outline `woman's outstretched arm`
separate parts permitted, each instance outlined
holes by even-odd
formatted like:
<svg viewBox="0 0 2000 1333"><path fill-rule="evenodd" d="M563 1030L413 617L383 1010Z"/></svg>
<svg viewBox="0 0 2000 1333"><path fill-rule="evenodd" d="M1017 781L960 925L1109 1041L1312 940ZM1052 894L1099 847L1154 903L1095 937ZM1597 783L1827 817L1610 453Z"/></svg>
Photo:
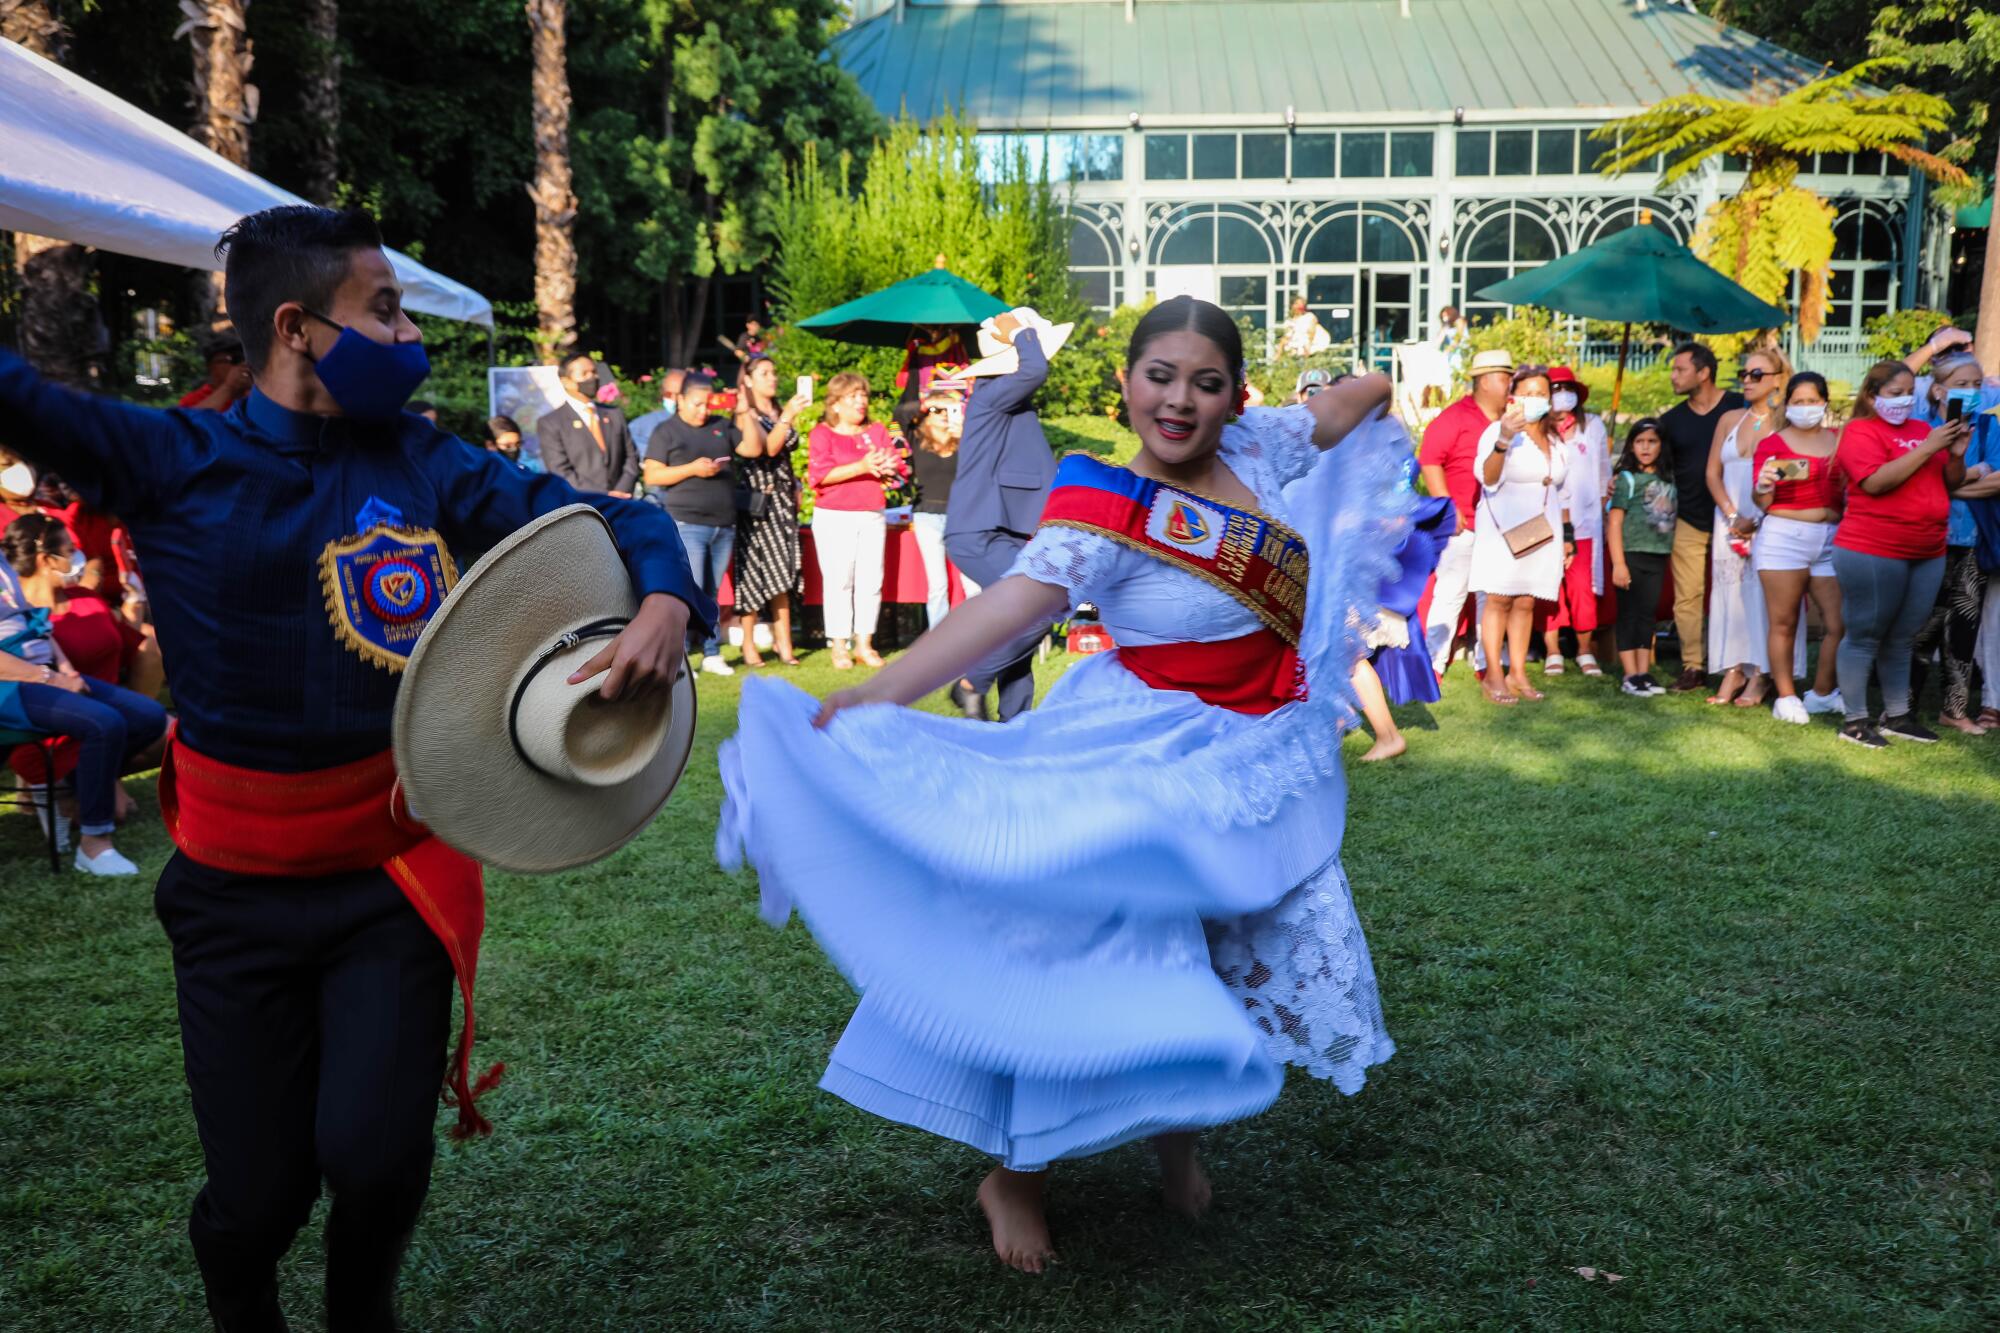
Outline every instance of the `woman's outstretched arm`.
<svg viewBox="0 0 2000 1333"><path fill-rule="evenodd" d="M1378 373L1371 373L1325 388L1311 398L1306 405L1315 418L1313 443L1321 449L1331 448L1372 413L1390 401L1391 385L1388 376Z"/></svg>
<svg viewBox="0 0 2000 1333"><path fill-rule="evenodd" d="M953 681L1037 623L1050 623L1068 609L1069 593L1065 588L1016 575L1005 578L953 609L938 627L922 636L909 651L862 684L827 697L815 724L823 728L839 710L859 704L885 702L906 706Z"/></svg>

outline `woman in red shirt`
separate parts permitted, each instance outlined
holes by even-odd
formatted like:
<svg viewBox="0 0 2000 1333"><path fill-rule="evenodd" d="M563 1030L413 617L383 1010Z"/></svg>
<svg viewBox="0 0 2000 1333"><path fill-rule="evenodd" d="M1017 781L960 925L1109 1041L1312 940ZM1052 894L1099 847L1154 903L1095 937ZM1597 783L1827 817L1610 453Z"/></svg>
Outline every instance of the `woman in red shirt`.
<svg viewBox="0 0 2000 1333"><path fill-rule="evenodd" d="M1932 609L1943 574L1951 489L1962 483L1968 431L1963 420L1935 428L1912 418L1915 402L1913 373L1900 361L1883 361L1869 369L1858 392L1854 418L1842 432L1835 457L1835 475L1845 490L1845 512L1835 533L1832 563L1840 586L1846 629L1836 659L1845 719L1840 738L1870 748L1884 748L1887 737L1924 742L1938 739L1915 718L1910 688L1912 641ZM1870 722L1867 693L1871 668L1881 683L1884 710L1879 727Z"/></svg>
<svg viewBox="0 0 2000 1333"><path fill-rule="evenodd" d="M824 623L834 670L850 670L856 657L870 668L883 665L872 644L881 602L886 535L884 484L907 476L907 463L881 424L868 419L870 389L865 376L844 372L829 381L824 419L809 433L807 482L814 488L814 514L810 524L822 579ZM848 649L850 636L857 642L852 657Z"/></svg>
<svg viewBox="0 0 2000 1333"><path fill-rule="evenodd" d="M1766 597L1770 672L1777 694L1772 713L1780 721L1805 725L1811 713L1844 712L1835 674L1838 648L1844 632L1839 586L1833 571L1832 550L1840 503L1833 477L1833 462L1838 436L1828 421L1828 393L1825 379L1813 371L1794 373L1785 389L1782 427L1756 443L1752 503L1764 513L1753 543L1752 564ZM1802 701L1797 695L1793 667L1802 600L1810 595L1825 628L1813 686Z"/></svg>

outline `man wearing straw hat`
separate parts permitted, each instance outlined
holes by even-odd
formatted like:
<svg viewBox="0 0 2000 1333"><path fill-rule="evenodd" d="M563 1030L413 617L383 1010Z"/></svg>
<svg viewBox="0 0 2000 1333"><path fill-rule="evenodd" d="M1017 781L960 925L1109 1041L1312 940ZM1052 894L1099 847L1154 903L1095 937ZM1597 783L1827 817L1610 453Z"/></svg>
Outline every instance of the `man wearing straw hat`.
<svg viewBox="0 0 2000 1333"><path fill-rule="evenodd" d="M188 1229L218 1329L284 1329L275 1268L327 1182L326 1320L329 1330L394 1328L395 1275L428 1187L438 1089L458 1110L457 1137L489 1129L472 1101L499 1072L471 1079L472 992L484 911L480 859L518 869L550 869L600 856L634 834L666 798L692 718L683 675L686 628L716 614L694 585L671 519L650 506L598 496L588 509L562 480L526 473L402 410L430 367L372 217L292 205L241 218L217 246L255 389L225 412L156 411L55 387L0 350L0 436L27 457L61 472L88 503L125 519L142 554L179 717L160 783L161 808L179 850L160 877L155 906L173 947L185 1066L208 1173ZM446 1061L454 978L465 1004L457 1053ZM494 550L462 581L451 548Z"/></svg>

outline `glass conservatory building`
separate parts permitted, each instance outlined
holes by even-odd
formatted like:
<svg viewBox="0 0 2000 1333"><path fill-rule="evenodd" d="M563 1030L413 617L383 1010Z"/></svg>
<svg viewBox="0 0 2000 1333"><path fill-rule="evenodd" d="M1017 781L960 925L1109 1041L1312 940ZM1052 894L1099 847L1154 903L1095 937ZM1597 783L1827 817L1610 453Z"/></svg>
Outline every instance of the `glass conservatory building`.
<svg viewBox="0 0 2000 1333"><path fill-rule="evenodd" d="M1796 86L1818 71L1800 56L1661 0L859 0L856 25L837 40L838 56L884 113L930 117L954 110L976 122L993 157L1022 149L1072 188L1073 270L1090 302L1103 310L1153 294L1200 294L1269 330L1299 295L1355 357L1384 365L1394 343L1425 335L1443 306L1456 303L1476 321L1501 309L1475 296L1485 286L1645 220L1686 241L1704 210L1740 182L1724 163L1662 191L1656 170L1605 179L1592 166L1604 146L1590 131L1671 95L1693 91L1728 97ZM1810 359L1823 368L1860 359L1864 320L1897 307L1929 303L1945 269L1945 231L1902 166L1866 152L1817 158L1806 181L1839 207L1829 318Z"/></svg>

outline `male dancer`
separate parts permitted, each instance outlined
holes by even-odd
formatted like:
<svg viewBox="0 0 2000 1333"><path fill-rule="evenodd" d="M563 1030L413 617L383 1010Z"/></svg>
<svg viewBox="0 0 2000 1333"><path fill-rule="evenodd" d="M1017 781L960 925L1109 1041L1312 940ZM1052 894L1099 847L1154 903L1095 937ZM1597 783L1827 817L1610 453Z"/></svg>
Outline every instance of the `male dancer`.
<svg viewBox="0 0 2000 1333"><path fill-rule="evenodd" d="M1031 402L1050 370L1036 330L1023 327L1011 312L995 319L994 336L1017 349L1019 364L1015 372L984 381L968 396L956 474L948 506L945 541L951 562L984 589L1004 578L1038 524L1055 474L1055 461ZM984 716L986 690L998 683L998 720L1004 722L1032 707L1034 696L1033 653L1048 629L1044 624L1002 648L968 675L972 694L957 700L969 716Z"/></svg>
<svg viewBox="0 0 2000 1333"><path fill-rule="evenodd" d="M471 988L484 906L477 865L440 844L398 807L389 732L399 673L423 626L457 576L450 548L488 548L529 520L582 498L560 479L528 473L401 410L429 367L374 221L366 213L288 205L243 218L223 237L229 301L256 387L228 412L155 411L46 384L20 358L0 350L0 439L42 466L57 469L90 504L125 519L142 554L180 721L161 781L162 807L179 848L159 880L155 906L173 947L185 1066L208 1173L188 1226L216 1326L226 1332L284 1330L275 1269L327 1181L326 1316L329 1330L393 1329L396 1270L428 1188L438 1090L459 1107L459 1134L484 1130L468 1075ZM688 621L715 615L693 583L671 519L645 504L592 497L615 530L641 609L577 681L608 668L605 696L661 689L680 671ZM445 1060L454 972L467 1004L459 1050L447 1077Z"/></svg>

